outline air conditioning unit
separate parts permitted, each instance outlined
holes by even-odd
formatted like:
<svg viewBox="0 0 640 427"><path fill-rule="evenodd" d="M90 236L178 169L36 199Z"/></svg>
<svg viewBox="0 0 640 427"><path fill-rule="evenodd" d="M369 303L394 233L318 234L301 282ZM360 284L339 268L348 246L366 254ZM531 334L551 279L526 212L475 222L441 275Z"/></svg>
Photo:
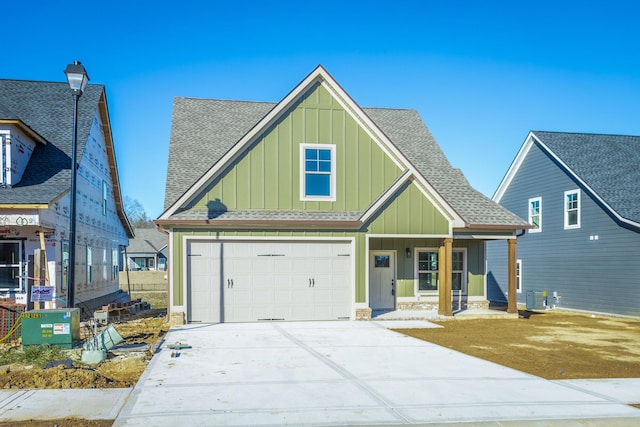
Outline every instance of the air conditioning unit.
<svg viewBox="0 0 640 427"><path fill-rule="evenodd" d="M526 292L526 310L547 310L547 291L534 291L530 290Z"/></svg>

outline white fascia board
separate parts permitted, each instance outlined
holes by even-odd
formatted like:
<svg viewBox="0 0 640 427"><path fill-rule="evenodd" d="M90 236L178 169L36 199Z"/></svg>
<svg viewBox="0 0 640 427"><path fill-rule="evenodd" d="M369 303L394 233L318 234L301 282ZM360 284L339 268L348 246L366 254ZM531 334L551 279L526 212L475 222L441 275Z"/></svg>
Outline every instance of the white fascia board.
<svg viewBox="0 0 640 427"><path fill-rule="evenodd" d="M334 97L338 102L365 131L376 143L387 156L390 157L397 167L404 171L410 171L413 176L427 189L430 194L423 193L432 201L437 200L436 205L440 207L451 219L462 224L464 223L462 220L449 205L427 181L417 169L408 161L404 155L357 104L350 97L332 77L327 74L327 78L322 84Z"/></svg>
<svg viewBox="0 0 640 427"><path fill-rule="evenodd" d="M176 211L179 208L192 200L204 186L216 179L226 166L244 152L257 138L261 136L262 132L275 122L287 111L288 107L294 104L300 97L304 95L307 89L317 82L325 79L328 75L322 66L319 66L312 72L272 109L246 134L214 165L195 183L171 206L161 215L159 219L169 219Z"/></svg>
<svg viewBox="0 0 640 427"><path fill-rule="evenodd" d="M549 154L556 161L560 164L563 169L567 171L567 173L589 192L589 195L593 197L597 200L620 222L636 227L640 227L640 223L629 220L621 216L603 199L580 177L547 146L532 133L535 140L547 154Z"/></svg>
<svg viewBox="0 0 640 427"><path fill-rule="evenodd" d="M403 171L410 168L410 165L404 156L397 148L368 116L362 109L325 70L326 77L322 82L322 86L333 96L340 105L381 149L388 157L390 157L396 166Z"/></svg>
<svg viewBox="0 0 640 427"><path fill-rule="evenodd" d="M422 175L418 174L413 176L421 185L417 185L417 187L427 199L437 207L442 214L448 217L449 221L449 234L453 235L453 228L464 228L467 224L436 190L430 185Z"/></svg>
<svg viewBox="0 0 640 427"><path fill-rule="evenodd" d="M393 185L388 188L373 204L371 204L359 219L361 222L365 223L391 198L402 185L410 178L411 174L409 171L405 171L401 177L395 181Z"/></svg>
<svg viewBox="0 0 640 427"><path fill-rule="evenodd" d="M493 196L492 195L492 200L499 204L502 197L508 188L530 150L530 149L534 142L534 133L530 131L527 137L510 166ZM535 141L539 141L536 137Z"/></svg>
<svg viewBox="0 0 640 427"><path fill-rule="evenodd" d="M451 210L443 199L439 195L426 181L422 185L418 185L410 178L419 179L420 175L417 176L407 169L404 174L375 201L363 214L359 219L363 223L367 222L372 216L376 214L379 210L390 198L394 196L398 189L409 180L414 184L423 195L426 198L449 220L449 235L451 235L453 227L460 227L464 226L464 222Z"/></svg>
<svg viewBox="0 0 640 427"><path fill-rule="evenodd" d="M415 168L398 149L323 67L319 65L263 118L206 173L170 207L158 219L169 219L178 208L189 202L197 195L199 190L212 181L224 170L226 165L235 159L261 135L263 131L276 121L314 84L319 82L365 131L392 160L398 168L404 171L409 170L431 195L424 193L431 201L438 200L437 205L453 219L456 227L464 223L460 217Z"/></svg>

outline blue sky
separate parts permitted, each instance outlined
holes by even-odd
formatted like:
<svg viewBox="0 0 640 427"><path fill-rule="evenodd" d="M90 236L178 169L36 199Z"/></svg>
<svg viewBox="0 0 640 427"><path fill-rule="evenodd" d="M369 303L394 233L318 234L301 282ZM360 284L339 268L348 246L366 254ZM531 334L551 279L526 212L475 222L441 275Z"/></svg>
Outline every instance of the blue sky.
<svg viewBox="0 0 640 427"><path fill-rule="evenodd" d="M3 35L5 60L0 70L0 78L65 81L63 69L76 58L84 64L93 83L105 84L123 195L138 200L152 219L162 214L173 98L178 96L278 102L315 67L321 63L361 107L416 108L453 165L461 169L474 187L491 197L530 130L582 132L640 135L640 31L637 24L640 3L629 1L542 1L530 2L498 1L337 1L309 2L127 1L90 1L74 5L59 1L22 0L3 5Z"/></svg>

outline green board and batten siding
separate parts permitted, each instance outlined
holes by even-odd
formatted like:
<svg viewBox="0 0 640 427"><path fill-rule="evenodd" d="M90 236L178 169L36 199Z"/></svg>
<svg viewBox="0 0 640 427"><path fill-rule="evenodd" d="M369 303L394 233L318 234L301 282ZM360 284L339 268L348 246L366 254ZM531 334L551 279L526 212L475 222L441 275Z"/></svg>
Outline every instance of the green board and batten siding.
<svg viewBox="0 0 640 427"><path fill-rule="evenodd" d="M392 154L384 151L323 86L318 84L286 112L279 121L262 133L246 151L225 168L210 185L204 188L200 196L193 199L190 207L208 209L212 207L230 210L240 209L345 211L364 211L384 193L404 172L393 159ZM183 293L184 263L184 238L190 236L209 237L213 239L270 237L295 239L320 238L337 239L342 238L355 239L355 302L366 301L366 236L370 234L446 235L450 233L449 222L421 191L415 182L411 181L402 186L377 214L358 231L235 230L214 230L194 227L173 229L173 253L172 268L174 305L182 305L186 303ZM336 200L331 202L305 202L300 200L300 147L302 143L332 144L336 146ZM399 296L413 296L413 268L404 260L398 272L405 277L399 282ZM404 252L404 239L385 239L388 250L395 242L401 245L397 250L400 255Z"/></svg>
<svg viewBox="0 0 640 427"><path fill-rule="evenodd" d="M364 227L369 234L417 234L448 235L450 231L448 221L417 187L416 183L411 182L404 185L394 198L389 201L382 211Z"/></svg>
<svg viewBox="0 0 640 427"><path fill-rule="evenodd" d="M327 91L324 87L318 85L288 111L279 121L263 133L245 153L228 166L206 190L204 195L193 202L191 207L208 208L213 204L230 210L239 209L353 211L364 210L375 200L404 172L356 122ZM300 147L302 143L332 144L336 146L336 200L332 202L306 202L300 200Z"/></svg>

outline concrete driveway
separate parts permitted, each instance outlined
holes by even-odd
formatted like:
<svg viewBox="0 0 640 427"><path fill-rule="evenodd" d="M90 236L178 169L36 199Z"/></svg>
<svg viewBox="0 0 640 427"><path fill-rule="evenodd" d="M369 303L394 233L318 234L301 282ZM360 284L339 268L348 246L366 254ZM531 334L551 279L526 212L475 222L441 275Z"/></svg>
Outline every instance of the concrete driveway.
<svg viewBox="0 0 640 427"><path fill-rule="evenodd" d="M116 420L114 426L269 426L292 425L300 426L373 425L484 422L495 425L529 424L539 420L560 420L560 425L629 425L634 422L640 423L640 411L612 398L567 384L545 380L396 333L385 328L390 323L379 321L345 321L341 322L294 322L200 325L189 325L171 330ZM177 343L192 347L172 350L168 346ZM428 322L414 322L405 325L430 326Z"/></svg>

